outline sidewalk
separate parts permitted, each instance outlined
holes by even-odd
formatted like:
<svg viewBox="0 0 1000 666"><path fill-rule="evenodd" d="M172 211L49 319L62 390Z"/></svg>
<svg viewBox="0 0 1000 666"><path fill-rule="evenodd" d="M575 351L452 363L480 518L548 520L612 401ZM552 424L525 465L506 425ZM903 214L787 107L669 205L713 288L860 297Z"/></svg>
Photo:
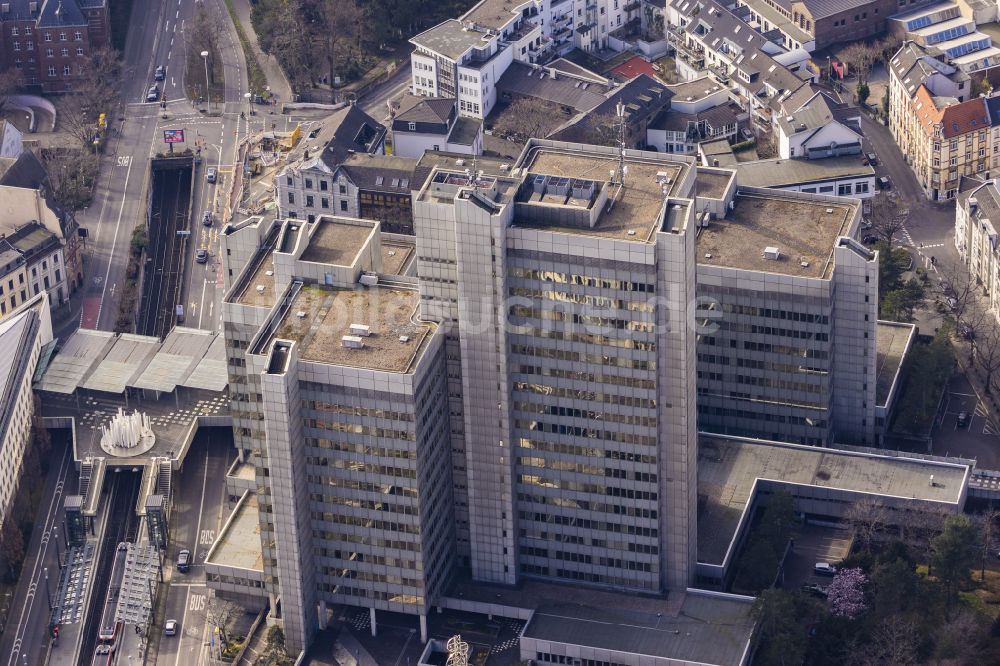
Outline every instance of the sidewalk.
<svg viewBox="0 0 1000 666"><path fill-rule="evenodd" d="M261 51L251 20L251 13L250 0L231 0L235 12L238 17L242 29L266 78L269 87L272 93L276 94L280 100L293 101L292 89L281 68L274 57L266 54Z"/></svg>

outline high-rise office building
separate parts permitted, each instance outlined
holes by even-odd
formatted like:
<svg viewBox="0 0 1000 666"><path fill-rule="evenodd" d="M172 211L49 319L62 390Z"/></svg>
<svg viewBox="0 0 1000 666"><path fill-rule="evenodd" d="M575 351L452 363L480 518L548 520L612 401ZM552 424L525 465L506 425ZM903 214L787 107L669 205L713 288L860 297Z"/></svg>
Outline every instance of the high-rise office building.
<svg viewBox="0 0 1000 666"><path fill-rule="evenodd" d="M511 166L437 165L413 196L415 242L400 261L384 244L401 242L370 221L322 216L315 221L252 222L228 227L224 235L231 267L224 310L237 448L255 466L265 580L270 595L280 597L290 646L306 645L330 602L409 613L425 619L459 569L481 582L511 585L528 578L653 594L687 588L696 570L698 408L703 428L826 444L833 436L864 439L874 356L876 255L849 238L858 228L858 204L852 200L736 188L731 170L698 169L689 157L534 140Z"/></svg>

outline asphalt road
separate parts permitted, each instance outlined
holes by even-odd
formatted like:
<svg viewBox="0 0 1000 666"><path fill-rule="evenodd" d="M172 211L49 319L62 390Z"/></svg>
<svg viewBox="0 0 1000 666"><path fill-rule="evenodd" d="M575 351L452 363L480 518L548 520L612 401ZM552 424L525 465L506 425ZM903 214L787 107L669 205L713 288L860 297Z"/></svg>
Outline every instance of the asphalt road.
<svg viewBox="0 0 1000 666"><path fill-rule="evenodd" d="M203 563L229 512L226 500L225 473L235 455L231 437L218 429L202 429L192 446L182 469L175 478L173 512L170 519L171 531L165 569L167 588L166 610L163 617L158 618L156 631L162 631L163 622L168 619L179 620L180 632L176 637L161 637L155 661L159 666L191 666L207 663L208 626L205 613L211 594L206 586ZM194 563L188 574L179 573L174 566L179 551L185 548L191 550Z"/></svg>
<svg viewBox="0 0 1000 666"><path fill-rule="evenodd" d="M240 112L247 109L243 95L247 87L243 55L223 0L204 0L206 7L220 18L219 24L226 28L218 35L226 82L224 100L213 100L207 114L183 98L185 31L195 6L194 0L170 0L152 5L152 11L133 11L125 53L126 82L123 91L124 103L113 116L112 134L102 160L102 173L92 206L76 216L81 225L89 230L88 249L81 327L111 330L115 324L132 230L146 218L150 155L163 150L162 129L185 129L186 142L178 148L202 146L203 169L197 172L193 211L201 211L221 204L216 187L204 183L204 165L216 166L224 178L231 178L238 136L246 135L247 123L240 120ZM203 308L218 312L217 283L206 284L205 269L188 271L182 292L184 303L193 301L196 318ZM166 67L166 80L161 83L166 110L157 103L145 103L145 93L153 81L153 73L158 64ZM203 328L219 329L217 317L202 318ZM184 265L191 265L198 243L190 243ZM218 246L218 236L204 239L204 247Z"/></svg>
<svg viewBox="0 0 1000 666"><path fill-rule="evenodd" d="M21 580L12 599L3 600L7 615L6 626L0 638L0 663L4 666L20 666L40 664L44 658L48 644L47 632L49 613L45 576L46 568L49 575L50 593L55 593L58 576L57 547L60 554L65 554L65 535L59 533L60 544L56 546L54 527L61 533L63 498L77 487L71 456L71 448L63 437L54 437L50 469L46 480L36 525L27 548Z"/></svg>

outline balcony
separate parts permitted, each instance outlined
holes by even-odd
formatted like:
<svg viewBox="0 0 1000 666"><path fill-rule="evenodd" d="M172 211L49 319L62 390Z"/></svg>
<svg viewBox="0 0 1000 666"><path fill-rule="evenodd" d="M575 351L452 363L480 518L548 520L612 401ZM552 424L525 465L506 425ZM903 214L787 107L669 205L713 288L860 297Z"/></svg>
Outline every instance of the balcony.
<svg viewBox="0 0 1000 666"><path fill-rule="evenodd" d="M641 2L638 0L634 0L631 2L629 2L623 7L624 11L629 13L638 10L641 6Z"/></svg>

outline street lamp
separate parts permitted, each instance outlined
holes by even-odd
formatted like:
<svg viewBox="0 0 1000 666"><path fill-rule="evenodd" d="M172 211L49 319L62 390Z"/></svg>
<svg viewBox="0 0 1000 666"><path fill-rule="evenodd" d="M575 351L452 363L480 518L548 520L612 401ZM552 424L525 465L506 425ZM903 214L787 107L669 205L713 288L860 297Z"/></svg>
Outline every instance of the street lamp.
<svg viewBox="0 0 1000 666"><path fill-rule="evenodd" d="M54 526L52 529L53 540L56 548L57 558L57 563L61 571L62 566L61 553L59 547L59 534L58 527Z"/></svg>
<svg viewBox="0 0 1000 666"><path fill-rule="evenodd" d="M248 92L244 93L244 97L247 101L248 107L247 117L248 129L249 134L249 116L253 114L252 101L252 92Z"/></svg>
<svg viewBox="0 0 1000 666"><path fill-rule="evenodd" d="M52 610L52 606L51 595L49 587L49 580L48 569L46 566L43 570L45 579L45 583L46 593L48 605L50 611Z"/></svg>
<svg viewBox="0 0 1000 666"><path fill-rule="evenodd" d="M210 53L206 50L201 52L201 55L203 58L205 70L205 82L206 86L205 90L206 100L209 110L210 108L210 104L209 81L207 59Z"/></svg>

